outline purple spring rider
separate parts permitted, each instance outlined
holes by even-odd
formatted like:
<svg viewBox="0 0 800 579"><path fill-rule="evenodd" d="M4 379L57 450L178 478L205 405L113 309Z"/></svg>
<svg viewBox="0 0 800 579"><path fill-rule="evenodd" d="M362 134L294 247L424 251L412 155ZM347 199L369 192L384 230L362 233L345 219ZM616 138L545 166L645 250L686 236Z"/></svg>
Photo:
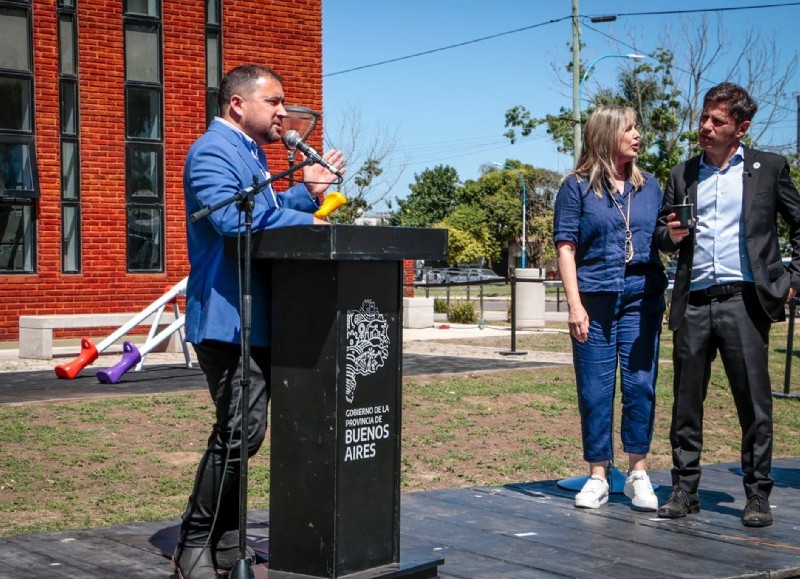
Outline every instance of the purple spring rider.
<svg viewBox="0 0 800 579"><path fill-rule="evenodd" d="M126 372L138 364L142 358L141 354L137 347L132 342L126 341L123 344L123 355L120 361L112 367L97 371L96 375L100 383L109 384L116 384Z"/></svg>

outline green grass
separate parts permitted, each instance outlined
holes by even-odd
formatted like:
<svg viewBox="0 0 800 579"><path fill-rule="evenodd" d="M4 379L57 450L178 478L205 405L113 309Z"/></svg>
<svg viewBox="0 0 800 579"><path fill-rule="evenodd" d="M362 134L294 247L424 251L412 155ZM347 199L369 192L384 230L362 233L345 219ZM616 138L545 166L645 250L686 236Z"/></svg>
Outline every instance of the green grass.
<svg viewBox="0 0 800 579"><path fill-rule="evenodd" d="M176 518L183 512L212 418L208 394L201 392L0 407L0 536ZM473 485L494 485L560 478L584 474L573 370L570 365L508 372L405 380L403 388L403 433L400 482L404 492ZM706 405L704 464L739 461L739 425L721 362L714 362ZM668 435L672 399L671 332L665 331L662 342L655 433L648 466L652 470L667 469L671 463ZM800 400L775 398L775 458L800 456ZM269 489L269 444L251 461L249 500L252 509L267 508ZM565 333L541 332L518 336L518 349L530 351L569 351L569 338ZM775 324L771 337L770 366L774 389L782 391L786 349L786 324ZM792 389L800 393L800 356L793 356ZM484 338L472 343L504 348L509 344Z"/></svg>

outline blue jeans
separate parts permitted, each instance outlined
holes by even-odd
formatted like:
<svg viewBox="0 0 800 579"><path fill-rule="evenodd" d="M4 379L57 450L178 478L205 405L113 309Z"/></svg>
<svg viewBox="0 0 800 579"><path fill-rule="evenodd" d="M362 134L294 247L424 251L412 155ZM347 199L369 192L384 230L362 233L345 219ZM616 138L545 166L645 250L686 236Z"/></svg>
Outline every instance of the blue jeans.
<svg viewBox="0 0 800 579"><path fill-rule="evenodd" d="M619 367L621 379L622 406L621 437L625 453L646 455L650 451L655 413L655 386L658 368L658 352L665 305L664 292L664 275L658 274L626 276L623 293L581 293L581 300L589 318L588 340L584 344L572 339L573 355L581 420L584 459L588 462L603 462L613 459L613 412L617 371Z"/></svg>

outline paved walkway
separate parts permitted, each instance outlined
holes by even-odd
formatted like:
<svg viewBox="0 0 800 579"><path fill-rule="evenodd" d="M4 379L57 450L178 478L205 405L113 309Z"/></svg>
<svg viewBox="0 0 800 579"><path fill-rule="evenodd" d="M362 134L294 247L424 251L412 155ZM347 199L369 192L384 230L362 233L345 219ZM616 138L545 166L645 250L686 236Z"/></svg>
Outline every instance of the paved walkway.
<svg viewBox="0 0 800 579"><path fill-rule="evenodd" d="M508 338L508 346L510 350L511 336L510 328L494 325L490 320L482 328L473 324L457 324L436 322L433 327L421 329L403 329L403 352L409 354L469 358L507 359L496 346L467 346L458 342L467 339L494 337ZM57 365L65 363L76 357L79 352L79 345L65 347L54 347L54 360L21 359L16 348L0 348L0 372L13 372L51 370ZM513 357L520 362L571 363L571 356L569 352L561 353L530 352ZM164 353L152 352L146 356L145 365L183 364L183 353ZM102 368L115 364L120 358L122 339L117 344L102 354L90 368ZM545 312L545 322L566 322L566 312ZM562 330L545 329L541 330L520 330L516 332L517 337L533 332ZM193 350L189 348L193 362L195 362Z"/></svg>
<svg viewBox="0 0 800 579"><path fill-rule="evenodd" d="M186 391L206 388L193 351L190 347L192 367L187 369L183 353L151 353L146 358L143 372L128 371L117 384L101 384L97 377L97 371L116 365L121 358L120 346L111 347L91 365L81 370L74 380L59 380L53 371L57 365L71 362L78 354L77 346L55 348L56 359L48 360L19 359L17 350L0 348L0 373L4 374L0 386L0 404L21 404L40 401ZM571 364L571 353L540 352L517 350L510 356L511 329L489 325L484 326L436 323L432 328L404 330L403 359L403 377L439 376L446 374L475 374L501 371L529 369L541 366ZM551 332L564 330L540 329L516 332L518 336L534 332ZM498 338L481 345L481 338ZM254 365L250 371L259 372Z"/></svg>

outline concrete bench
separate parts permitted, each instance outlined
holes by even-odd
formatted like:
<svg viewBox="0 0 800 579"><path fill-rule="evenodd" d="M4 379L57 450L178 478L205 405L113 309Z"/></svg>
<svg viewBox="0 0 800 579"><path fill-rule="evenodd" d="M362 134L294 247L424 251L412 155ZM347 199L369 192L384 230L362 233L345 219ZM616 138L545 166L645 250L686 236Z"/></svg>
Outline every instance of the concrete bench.
<svg viewBox="0 0 800 579"><path fill-rule="evenodd" d="M129 322L138 313L101 313L98 314L40 315L33 315L19 316L19 358L48 359L53 358L53 329L99 328L104 327L117 328ZM176 320L173 312L164 310L158 325L167 325ZM142 321L139 325L152 325L156 315L155 313Z"/></svg>

